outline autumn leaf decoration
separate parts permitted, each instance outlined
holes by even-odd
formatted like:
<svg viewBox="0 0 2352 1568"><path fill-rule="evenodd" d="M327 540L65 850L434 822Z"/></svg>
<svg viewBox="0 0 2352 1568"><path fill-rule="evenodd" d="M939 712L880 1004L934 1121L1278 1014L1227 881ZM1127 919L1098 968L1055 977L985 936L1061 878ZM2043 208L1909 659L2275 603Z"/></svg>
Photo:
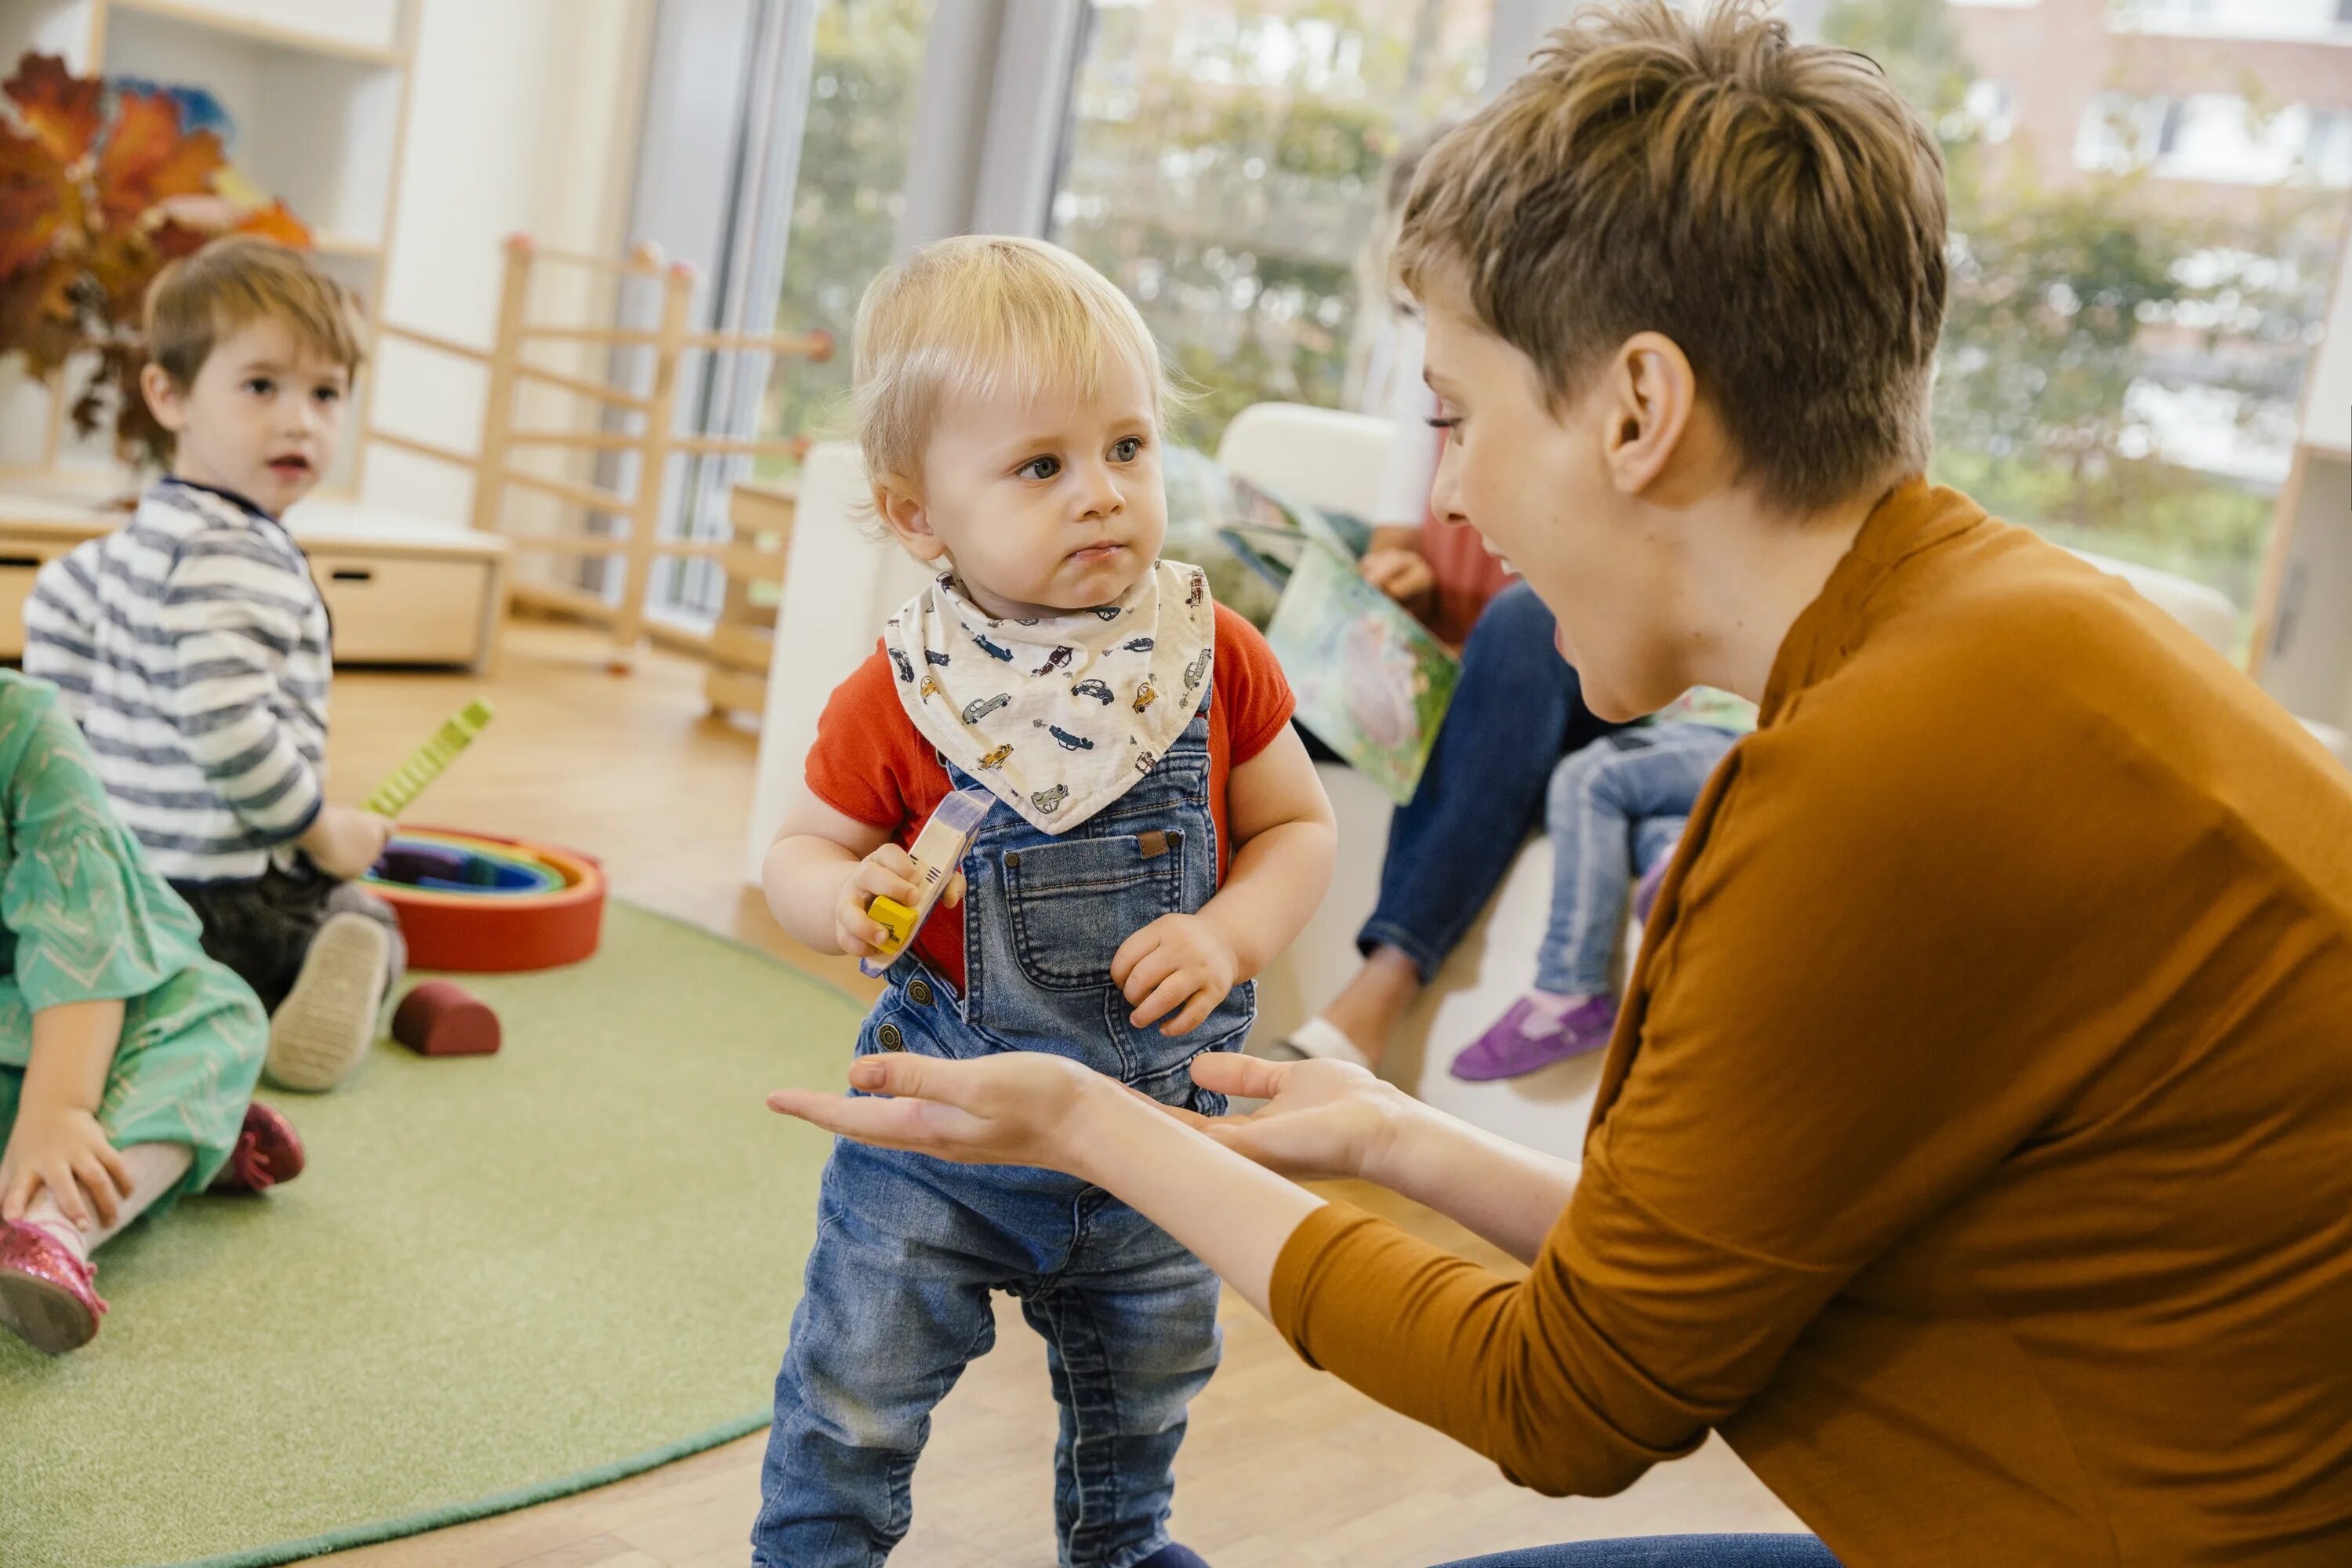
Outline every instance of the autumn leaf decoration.
<svg viewBox="0 0 2352 1568"><path fill-rule="evenodd" d="M27 53L0 89L7 109L0 113L0 356L20 353L35 379L55 377L79 353L95 356L90 374L70 406L75 428L86 437L113 420L118 451L128 461L161 461L169 447L135 389L144 353L140 333L145 292L161 268L224 233L255 233L301 247L310 244L310 232L281 203L243 206L222 193L222 176L229 173L219 137L210 131L184 132L179 106L166 94L109 89L101 80L73 76L58 57Z"/></svg>

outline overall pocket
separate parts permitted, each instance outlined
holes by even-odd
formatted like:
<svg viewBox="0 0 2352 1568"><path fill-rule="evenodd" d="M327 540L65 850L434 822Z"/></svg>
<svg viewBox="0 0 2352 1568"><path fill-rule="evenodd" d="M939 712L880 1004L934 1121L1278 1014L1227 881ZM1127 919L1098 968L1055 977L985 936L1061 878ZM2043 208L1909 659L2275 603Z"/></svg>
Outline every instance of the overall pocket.
<svg viewBox="0 0 2352 1568"><path fill-rule="evenodd" d="M1040 989L1069 992L1109 988L1111 960L1129 937L1155 920L1182 909L1183 835L1180 829L1061 840L1007 852L1002 860L1005 897L1013 956L1028 981Z"/></svg>

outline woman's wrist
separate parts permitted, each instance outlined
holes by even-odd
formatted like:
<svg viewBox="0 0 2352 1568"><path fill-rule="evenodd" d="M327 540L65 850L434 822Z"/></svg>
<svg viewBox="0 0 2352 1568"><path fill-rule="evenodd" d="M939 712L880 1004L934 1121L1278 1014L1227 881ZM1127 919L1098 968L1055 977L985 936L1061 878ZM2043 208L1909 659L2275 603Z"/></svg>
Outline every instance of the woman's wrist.
<svg viewBox="0 0 2352 1568"><path fill-rule="evenodd" d="M1419 1193L1425 1190L1430 1165L1442 1156L1451 1129L1459 1123L1392 1084L1380 1084L1381 1119L1365 1144L1356 1176L1360 1180L1419 1201Z"/></svg>
<svg viewBox="0 0 2352 1568"><path fill-rule="evenodd" d="M1180 1133L1183 1131L1117 1079L1102 1073L1082 1069L1083 1074L1050 1164L1092 1185L1117 1192L1123 1169L1129 1164L1138 1147L1145 1144L1162 1129Z"/></svg>

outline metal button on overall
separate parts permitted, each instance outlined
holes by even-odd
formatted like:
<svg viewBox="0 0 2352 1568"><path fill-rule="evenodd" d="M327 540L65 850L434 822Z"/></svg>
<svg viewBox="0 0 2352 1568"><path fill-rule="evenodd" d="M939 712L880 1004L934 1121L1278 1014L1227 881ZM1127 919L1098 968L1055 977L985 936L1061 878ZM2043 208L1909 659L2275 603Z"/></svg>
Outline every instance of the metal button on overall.
<svg viewBox="0 0 2352 1568"><path fill-rule="evenodd" d="M909 981L905 988L905 994L908 1000L915 1005L929 1006L933 999L933 992L925 980L918 978Z"/></svg>
<svg viewBox="0 0 2352 1568"><path fill-rule="evenodd" d="M904 1049L904 1039L901 1032L895 1025L885 1023L877 1030L877 1040L881 1048L887 1051L898 1051Z"/></svg>

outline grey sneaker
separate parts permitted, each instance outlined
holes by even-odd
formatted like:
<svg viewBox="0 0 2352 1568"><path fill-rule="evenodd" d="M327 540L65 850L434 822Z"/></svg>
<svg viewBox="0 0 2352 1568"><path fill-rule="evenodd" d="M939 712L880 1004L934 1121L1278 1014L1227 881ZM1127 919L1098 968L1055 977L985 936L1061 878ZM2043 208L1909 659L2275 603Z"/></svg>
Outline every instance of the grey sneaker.
<svg viewBox="0 0 2352 1568"><path fill-rule="evenodd" d="M265 1069L271 1081L285 1089L315 1092L332 1089L352 1074L373 1044L388 978L389 935L374 919L345 911L328 918L314 936L294 986L273 1016Z"/></svg>

